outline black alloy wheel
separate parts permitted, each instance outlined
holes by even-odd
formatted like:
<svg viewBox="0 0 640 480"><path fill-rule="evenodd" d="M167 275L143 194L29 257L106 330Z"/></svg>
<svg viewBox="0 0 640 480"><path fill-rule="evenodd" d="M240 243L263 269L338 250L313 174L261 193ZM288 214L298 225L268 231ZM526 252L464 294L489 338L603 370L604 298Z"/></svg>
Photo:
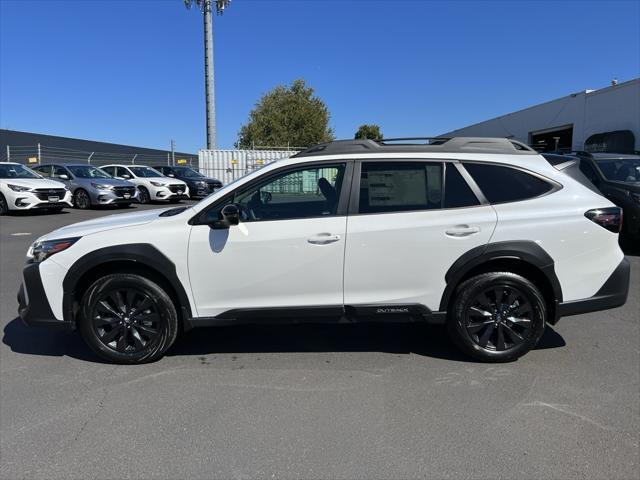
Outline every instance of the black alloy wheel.
<svg viewBox="0 0 640 480"><path fill-rule="evenodd" d="M79 189L75 192L74 199L74 204L76 208L81 209L89 209L91 206L91 200L88 193L84 189Z"/></svg>
<svg viewBox="0 0 640 480"><path fill-rule="evenodd" d="M134 273L109 274L96 280L84 294L81 300L78 320L80 333L91 349L103 359L113 363L130 364L146 363L160 359L174 342L178 331L178 316L174 303L161 284Z"/></svg>
<svg viewBox="0 0 640 480"><path fill-rule="evenodd" d="M144 292L128 288L130 289L114 289L102 293L99 300L94 306L92 314L92 322L94 331L100 341L107 347L122 353L136 353L142 351L150 346L152 342L157 341L162 325L161 317L158 312L158 307L152 298Z"/></svg>
<svg viewBox="0 0 640 480"><path fill-rule="evenodd" d="M524 295L516 288L506 285L497 285L485 289L476 295L474 300L467 310L465 326L468 334L480 347L498 351L506 350L524 342L529 335L532 323L533 307Z"/></svg>
<svg viewBox="0 0 640 480"><path fill-rule="evenodd" d="M547 304L540 290L527 278L511 272L490 272L478 275L462 282L457 288L448 313L447 325L451 338L464 353L478 360L488 362L502 362L515 360L536 346L546 327Z"/></svg>

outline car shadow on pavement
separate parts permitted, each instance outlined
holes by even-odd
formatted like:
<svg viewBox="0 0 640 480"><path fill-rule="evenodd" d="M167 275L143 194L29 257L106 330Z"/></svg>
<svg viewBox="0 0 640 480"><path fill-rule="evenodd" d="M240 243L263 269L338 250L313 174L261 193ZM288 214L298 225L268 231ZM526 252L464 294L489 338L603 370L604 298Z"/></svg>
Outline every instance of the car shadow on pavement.
<svg viewBox="0 0 640 480"><path fill-rule="evenodd" d="M5 326L2 340L4 344L10 347L13 352L33 355L54 356L67 356L91 362L101 363L100 359L93 354L78 334L64 331L58 331L46 328L30 327L26 326L18 316Z"/></svg>
<svg viewBox="0 0 640 480"><path fill-rule="evenodd" d="M411 353L428 357L466 362L472 360L460 353L447 335L446 327L422 324L382 324L362 323L350 324L244 325L195 329L180 336L172 348L167 352L167 356L198 356L220 353L358 352L377 352L407 354ZM101 363L100 359L90 351L78 334L45 329L27 327L18 317L4 327L3 343L18 353L47 356L66 356L92 362ZM548 326L536 349L558 348L565 346L565 340L552 328Z"/></svg>

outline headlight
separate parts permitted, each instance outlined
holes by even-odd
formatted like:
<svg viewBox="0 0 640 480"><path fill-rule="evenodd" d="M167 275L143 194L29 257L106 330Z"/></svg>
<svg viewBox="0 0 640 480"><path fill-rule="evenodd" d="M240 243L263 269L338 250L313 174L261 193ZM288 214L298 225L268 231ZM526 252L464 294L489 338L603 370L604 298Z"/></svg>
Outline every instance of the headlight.
<svg viewBox="0 0 640 480"><path fill-rule="evenodd" d="M168 186L166 184L161 182L152 181L150 182L153 186L160 187L164 187Z"/></svg>
<svg viewBox="0 0 640 480"><path fill-rule="evenodd" d="M631 199L637 204L640 205L640 194L638 193L636 193L630 192Z"/></svg>
<svg viewBox="0 0 640 480"><path fill-rule="evenodd" d="M207 183L203 181L197 181L193 183L199 187L204 188L207 186Z"/></svg>
<svg viewBox="0 0 640 480"><path fill-rule="evenodd" d="M12 190L16 192L21 192L30 191L31 189L30 187L26 187L18 185L8 184L7 186Z"/></svg>
<svg viewBox="0 0 640 480"><path fill-rule="evenodd" d="M29 251L29 256L32 256L36 263L44 261L47 258L68 248L78 241L81 237L52 240L38 241L33 244Z"/></svg>
<svg viewBox="0 0 640 480"><path fill-rule="evenodd" d="M93 187L99 190L112 190L113 188L113 186L111 185L95 183L91 183L92 187Z"/></svg>

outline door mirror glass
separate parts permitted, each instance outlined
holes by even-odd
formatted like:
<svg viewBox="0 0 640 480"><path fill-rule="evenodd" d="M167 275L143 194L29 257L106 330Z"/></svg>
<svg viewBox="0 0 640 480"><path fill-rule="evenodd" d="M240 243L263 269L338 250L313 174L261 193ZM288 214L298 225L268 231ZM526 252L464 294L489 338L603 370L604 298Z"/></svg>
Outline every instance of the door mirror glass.
<svg viewBox="0 0 640 480"><path fill-rule="evenodd" d="M175 175L172 173L167 173L166 176L170 177L175 178Z"/></svg>
<svg viewBox="0 0 640 480"><path fill-rule="evenodd" d="M57 176L59 177L58 178L62 180L69 180L69 178L67 174L61 174Z"/></svg>
<svg viewBox="0 0 640 480"><path fill-rule="evenodd" d="M227 229L231 226L238 225L240 220L240 212L238 206L234 204L228 204L222 208L219 215L220 219L210 224L210 227L214 229Z"/></svg>
<svg viewBox="0 0 640 480"><path fill-rule="evenodd" d="M122 174L120 178L125 179L127 180L131 178L132 177L128 174L124 173L125 174Z"/></svg>

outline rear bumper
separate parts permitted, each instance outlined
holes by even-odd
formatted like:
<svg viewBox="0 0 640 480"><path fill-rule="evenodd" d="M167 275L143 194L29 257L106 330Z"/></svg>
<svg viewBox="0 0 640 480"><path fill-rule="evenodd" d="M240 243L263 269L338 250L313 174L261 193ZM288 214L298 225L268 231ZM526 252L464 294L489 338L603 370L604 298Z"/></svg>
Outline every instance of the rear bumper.
<svg viewBox="0 0 640 480"><path fill-rule="evenodd" d="M49 304L42 282L39 269L39 264L33 263L29 263L24 267L23 274L24 283L21 285L17 295L19 317L29 326L42 326L70 330L74 329L74 323L57 319L53 313Z"/></svg>
<svg viewBox="0 0 640 480"><path fill-rule="evenodd" d="M615 308L624 305L628 297L630 274L630 263L625 257L597 293L592 297L584 299L559 303L557 310L557 318Z"/></svg>

